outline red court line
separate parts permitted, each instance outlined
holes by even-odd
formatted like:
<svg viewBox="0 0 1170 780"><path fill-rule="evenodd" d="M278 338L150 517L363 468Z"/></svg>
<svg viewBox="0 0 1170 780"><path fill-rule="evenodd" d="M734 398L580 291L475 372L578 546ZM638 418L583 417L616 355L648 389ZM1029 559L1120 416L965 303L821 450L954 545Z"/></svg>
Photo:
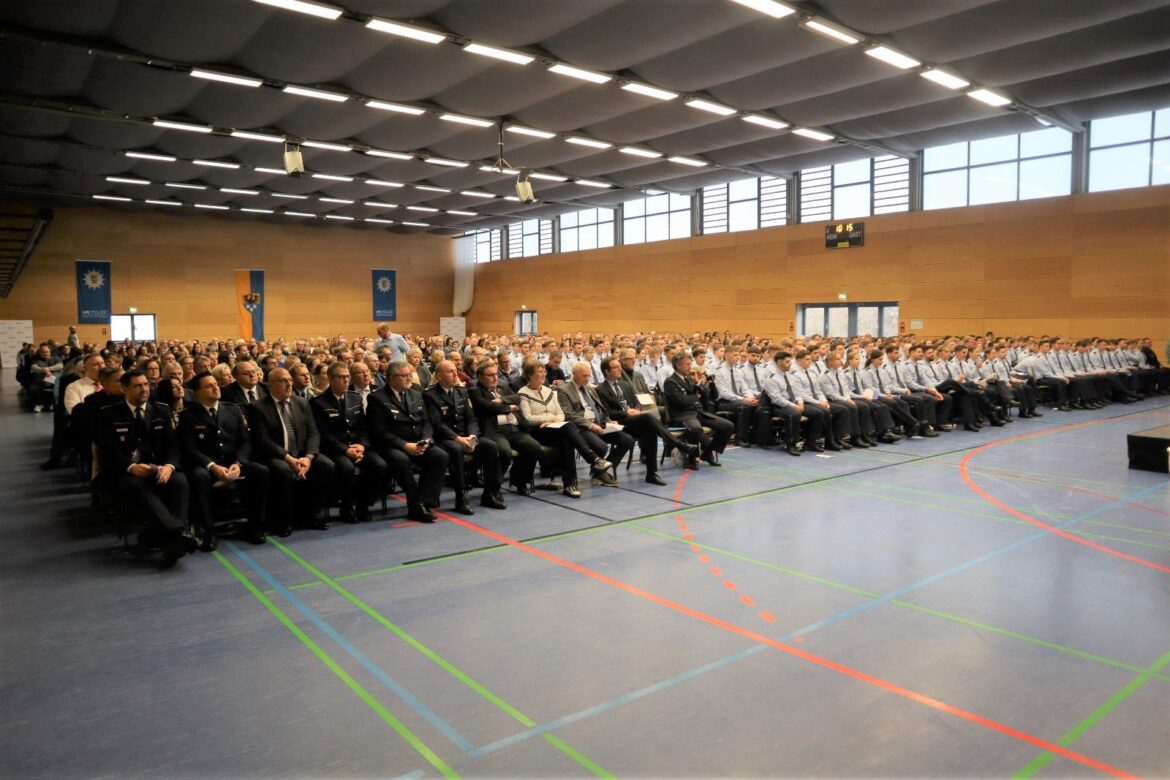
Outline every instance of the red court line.
<svg viewBox="0 0 1170 780"><path fill-rule="evenodd" d="M1093 424L1104 421L1087 421L1081 423L1009 438L983 445L969 452L960 462L959 469L963 480L972 491L994 506L1018 518L1071 541L1110 555L1159 571L1170 573L1170 566L1162 565L1137 556L1122 552L1063 530L1043 522L1034 517L1008 505L992 496L976 484L970 475L968 465L972 458L984 451L1004 444ZM1118 500L1110 496L1110 500Z"/></svg>
<svg viewBox="0 0 1170 780"><path fill-rule="evenodd" d="M1159 509L1134 502L1127 502L1127 505L1133 507L1164 515L1170 516L1170 512Z"/></svg>
<svg viewBox="0 0 1170 780"><path fill-rule="evenodd" d="M964 710L841 664L829 660L670 600L632 585L563 559L458 517L437 511L436 514L450 522L606 584L721 629L769 646L840 674L856 679L910 700L968 721L1032 745L1038 748L1117 777L1132 778L1136 776L1110 765L1009 726Z"/></svg>

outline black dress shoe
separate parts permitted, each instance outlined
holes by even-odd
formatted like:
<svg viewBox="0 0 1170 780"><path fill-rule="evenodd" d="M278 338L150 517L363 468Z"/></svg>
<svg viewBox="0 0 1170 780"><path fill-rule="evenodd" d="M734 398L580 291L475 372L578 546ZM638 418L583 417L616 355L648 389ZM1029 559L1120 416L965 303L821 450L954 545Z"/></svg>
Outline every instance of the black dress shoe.
<svg viewBox="0 0 1170 780"><path fill-rule="evenodd" d="M718 461L714 451L709 451L702 456L702 460L713 467L721 467L722 464Z"/></svg>
<svg viewBox="0 0 1170 780"><path fill-rule="evenodd" d="M217 539L213 532L206 532L198 549L203 552L214 552L217 548Z"/></svg>
<svg viewBox="0 0 1170 780"><path fill-rule="evenodd" d="M457 497L454 507L454 511L461 514L470 516L474 514L474 510L465 497Z"/></svg>
<svg viewBox="0 0 1170 780"><path fill-rule="evenodd" d="M685 462L685 469L694 471L698 471L700 467L697 459L693 457L688 457Z"/></svg>
<svg viewBox="0 0 1170 780"><path fill-rule="evenodd" d="M801 456L802 452L796 445L791 445L786 448L786 452L791 455L796 456Z"/></svg>
<svg viewBox="0 0 1170 780"><path fill-rule="evenodd" d="M889 432L882 434L879 438L878 442L885 444L893 444L899 441L901 437Z"/></svg>
<svg viewBox="0 0 1170 780"><path fill-rule="evenodd" d="M687 443L677 443L675 446L686 458L695 458L699 456L699 446L692 443Z"/></svg>
<svg viewBox="0 0 1170 780"><path fill-rule="evenodd" d="M982 431L980 427L974 424L970 423L966 423L964 426L964 430L971 432L977 432Z"/></svg>
<svg viewBox="0 0 1170 780"><path fill-rule="evenodd" d="M861 437L853 437L850 443L853 447L860 448L869 448L873 445L866 441Z"/></svg>
<svg viewBox="0 0 1170 780"><path fill-rule="evenodd" d="M42 470L51 470L56 469L61 467L61 463L58 459L52 458L40 464L39 468Z"/></svg>
<svg viewBox="0 0 1170 780"><path fill-rule="evenodd" d="M989 420L990 425L994 427L1002 427L1006 424L1004 420L1000 419L992 418L994 419Z"/></svg>
<svg viewBox="0 0 1170 780"><path fill-rule="evenodd" d="M838 442L832 441L827 440L823 448L818 451L823 451L827 450L833 452L838 452L842 451L842 447L840 446Z"/></svg>
<svg viewBox="0 0 1170 780"><path fill-rule="evenodd" d="M660 486L664 486L667 484L661 477L656 474L648 474L645 478L646 483Z"/></svg>
<svg viewBox="0 0 1170 780"><path fill-rule="evenodd" d="M290 525L284 525L277 528L275 532L277 536L281 538L286 538L292 535L292 529Z"/></svg>
<svg viewBox="0 0 1170 780"><path fill-rule="evenodd" d="M519 495L530 497L534 495L535 489L531 483L527 483L525 484L520 484L513 486Z"/></svg>
<svg viewBox="0 0 1170 780"><path fill-rule="evenodd" d="M1029 417L1036 418L1043 417L1042 413L1034 409L1029 412Z"/></svg>
<svg viewBox="0 0 1170 780"><path fill-rule="evenodd" d="M500 510L506 509L506 504L502 496L498 491L490 492L485 491L481 498L481 505L490 508Z"/></svg>
<svg viewBox="0 0 1170 780"><path fill-rule="evenodd" d="M314 519L309 522L308 527L313 530L317 530L324 531L330 529L330 524L327 520L321 519Z"/></svg>
<svg viewBox="0 0 1170 780"><path fill-rule="evenodd" d="M848 440L839 439L835 441L839 447L843 450L848 450L852 449L852 446Z"/></svg>
<svg viewBox="0 0 1170 780"><path fill-rule="evenodd" d="M815 452L820 453L825 453L826 447L820 444L814 442L810 445L806 445L806 450L810 449Z"/></svg>
<svg viewBox="0 0 1170 780"><path fill-rule="evenodd" d="M920 430L919 435L926 438L934 438L939 436L938 432L934 430L931 426L924 424Z"/></svg>
<svg viewBox="0 0 1170 780"><path fill-rule="evenodd" d="M194 538L185 532L181 532L172 539L163 549L163 555L158 565L161 570L171 569L181 557L198 549L198 544Z"/></svg>
<svg viewBox="0 0 1170 780"><path fill-rule="evenodd" d="M426 523L431 523L435 522L435 516L427 507L422 504L413 504L408 507L407 517L409 520Z"/></svg>
<svg viewBox="0 0 1170 780"><path fill-rule="evenodd" d="M571 498L578 499L582 496L576 483L572 483L570 484L566 484L562 490L562 494Z"/></svg>
<svg viewBox="0 0 1170 780"><path fill-rule="evenodd" d="M256 545L266 544L266 536L264 531L258 529L256 530L247 530L244 537L249 543Z"/></svg>
<svg viewBox="0 0 1170 780"><path fill-rule="evenodd" d="M953 424L948 423L944 423L937 426L940 430L946 432L953 431L957 427Z"/></svg>

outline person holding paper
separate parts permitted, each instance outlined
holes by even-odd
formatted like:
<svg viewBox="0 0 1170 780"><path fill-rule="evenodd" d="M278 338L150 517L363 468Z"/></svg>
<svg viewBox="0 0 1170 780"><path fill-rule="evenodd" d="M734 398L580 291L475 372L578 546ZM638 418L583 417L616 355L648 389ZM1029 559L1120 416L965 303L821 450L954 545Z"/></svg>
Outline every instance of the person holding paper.
<svg viewBox="0 0 1170 780"><path fill-rule="evenodd" d="M519 412L519 398L507 385L501 383L501 364L489 359L480 363L476 369L476 384L468 390L481 433L481 438L496 442L499 453L499 471L501 476L510 473L510 483L517 493L531 497L534 493L533 482L534 472L541 453L540 444L520 427ZM518 454L513 462L512 454L513 449Z"/></svg>
<svg viewBox="0 0 1170 780"><path fill-rule="evenodd" d="M647 483L662 486L666 484L657 474L658 446L659 439L668 449L677 447L689 459L694 459L698 452L698 446L685 442L678 442L672 437L656 411L646 412L640 409L636 391L625 376L620 359L611 356L601 362L604 379L597 388L597 394L609 418L623 425L626 432L635 438L645 458Z"/></svg>
<svg viewBox="0 0 1170 780"><path fill-rule="evenodd" d="M611 463L620 464L633 447L635 442L634 438L623 430L620 424L610 421L608 414L595 389L589 383L592 376L592 366L584 360L572 365L570 381L558 387L559 402L568 420L577 426L584 440L599 457L606 457L607 449L609 453L607 458ZM608 472L593 475L593 485L617 486L616 476Z"/></svg>

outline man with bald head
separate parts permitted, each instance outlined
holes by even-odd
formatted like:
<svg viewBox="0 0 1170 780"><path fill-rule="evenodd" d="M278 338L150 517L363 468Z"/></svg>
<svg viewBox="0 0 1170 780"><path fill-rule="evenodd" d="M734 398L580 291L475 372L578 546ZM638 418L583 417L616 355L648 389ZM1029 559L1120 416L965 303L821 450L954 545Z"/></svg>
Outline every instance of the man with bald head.
<svg viewBox="0 0 1170 780"><path fill-rule="evenodd" d="M293 522L320 530L328 529L328 522L318 518L334 476L334 464L327 456L320 454L320 436L308 401L293 394L293 380L286 369L276 368L269 373L268 384L270 394L247 407L247 419L253 435L253 458L269 469L269 525L280 537L289 536Z"/></svg>
<svg viewBox="0 0 1170 780"><path fill-rule="evenodd" d="M466 477L464 473L464 455L471 455L475 466L482 469L484 487L480 505L495 509L507 508L499 488L501 480L498 445L492 438L479 438L480 432L467 389L458 385L459 380L455 363L444 359L435 368L436 383L423 392L436 444L448 452L449 476L456 493L455 511L468 515L475 513L467 500Z"/></svg>
<svg viewBox="0 0 1170 780"><path fill-rule="evenodd" d="M256 364L249 360L240 360L236 365L233 371L235 382L223 389L221 401L242 406L247 406L269 396L269 391L260 381L260 371Z"/></svg>

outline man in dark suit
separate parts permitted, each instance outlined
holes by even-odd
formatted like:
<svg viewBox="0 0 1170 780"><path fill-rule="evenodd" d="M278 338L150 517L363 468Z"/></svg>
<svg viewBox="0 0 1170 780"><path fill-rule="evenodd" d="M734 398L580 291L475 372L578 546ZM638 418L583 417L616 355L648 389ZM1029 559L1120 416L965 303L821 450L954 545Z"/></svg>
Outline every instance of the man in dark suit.
<svg viewBox="0 0 1170 780"><path fill-rule="evenodd" d="M422 522L435 522L431 509L439 506L443 475L447 468L448 456L444 448L433 446L433 431L421 393L410 387L412 372L406 361L392 361L387 370L387 385L367 398L367 422L372 445L385 461L394 480L405 492L408 504L408 518ZM413 463L420 467L420 480L416 482L412 469Z"/></svg>
<svg viewBox="0 0 1170 780"><path fill-rule="evenodd" d="M178 434L183 463L194 498L193 504L202 536L201 549L207 553L216 549L215 522L213 491L216 485L227 485L240 480L234 488L242 491L248 518L245 537L254 544L264 544L269 470L264 465L251 461L251 436L242 407L221 403L219 383L209 372L197 374L193 381L196 402L180 412Z"/></svg>
<svg viewBox="0 0 1170 780"><path fill-rule="evenodd" d="M494 440L479 437L479 431L467 389L458 385L457 369L452 361L444 360L439 363L435 371L436 383L423 392L437 446L447 450L449 475L456 494L455 511L470 516L474 511L467 500L466 477L464 471L464 456L471 453L475 468L482 469L484 486L481 501L482 506L497 509L506 508L500 489L499 448Z"/></svg>
<svg viewBox="0 0 1170 780"><path fill-rule="evenodd" d="M149 402L150 388L145 372L134 370L124 374L121 380L125 402L113 404L101 410L95 430L101 469L111 492L126 498L165 539L160 568L170 568L182 556L197 549L196 541L187 533L188 483L182 472L178 472L179 454L169 410L166 406Z"/></svg>
<svg viewBox="0 0 1170 780"><path fill-rule="evenodd" d="M603 380L597 387L597 394L610 419L623 425L626 431L636 439L646 462L646 483L658 485L667 484L657 475L658 447L659 439L668 448L676 447L692 460L698 452L697 446L689 443L675 441L657 413L640 411L634 388L623 374L621 363L615 356L601 361Z"/></svg>
<svg viewBox="0 0 1170 780"><path fill-rule="evenodd" d="M699 444L702 458L711 466L721 466L714 453L722 453L728 441L735 430L735 425L729 421L702 410L701 396L691 374L692 356L684 350L673 355L672 364L675 372L664 381L664 393L667 407L672 423L687 427L687 439L694 444ZM704 435L703 426L710 428L712 432L711 436ZM688 467L697 469L697 465L692 458L688 463Z"/></svg>
<svg viewBox="0 0 1170 780"><path fill-rule="evenodd" d="M242 360L236 364L233 373L236 381L224 388L222 394L222 401L242 406L247 406L270 395L268 388L260 382L260 374L256 364L249 360Z"/></svg>
<svg viewBox="0 0 1170 780"><path fill-rule="evenodd" d="M558 387L559 403L567 421L576 425L586 443L598 456L614 464L620 464L633 447L635 442L634 437L622 430L605 431L610 417L595 389L589 385L592 373L591 366L582 361L572 365L570 381ZM618 486L616 476L607 471L593 473L593 484L614 487Z"/></svg>
<svg viewBox="0 0 1170 780"><path fill-rule="evenodd" d="M328 523L319 517L333 480L334 465L328 457L320 453L320 436L307 400L294 396L291 375L283 367L270 371L268 387L270 394L247 407L246 414L253 436L254 458L268 467L270 518L278 536L285 537L291 534L291 521L320 530L328 529Z"/></svg>
<svg viewBox="0 0 1170 780"><path fill-rule="evenodd" d="M387 467L385 461L370 448L365 416L359 395L349 392L350 372L345 363L338 361L330 365L328 371L330 389L309 401L321 438L321 451L333 461L335 468L335 480L341 502L342 520L351 523L370 520L369 507L386 488Z"/></svg>
<svg viewBox="0 0 1170 780"><path fill-rule="evenodd" d="M480 363L476 370L476 384L468 391L481 433L481 439L490 439L496 443L499 453L500 475L510 473L510 481L514 489L522 495L532 496L535 468L540 458L541 446L532 436L521 429L518 417L518 396L506 386L501 389L501 367L495 361L487 360ZM517 455L513 463L512 450L516 451Z"/></svg>

